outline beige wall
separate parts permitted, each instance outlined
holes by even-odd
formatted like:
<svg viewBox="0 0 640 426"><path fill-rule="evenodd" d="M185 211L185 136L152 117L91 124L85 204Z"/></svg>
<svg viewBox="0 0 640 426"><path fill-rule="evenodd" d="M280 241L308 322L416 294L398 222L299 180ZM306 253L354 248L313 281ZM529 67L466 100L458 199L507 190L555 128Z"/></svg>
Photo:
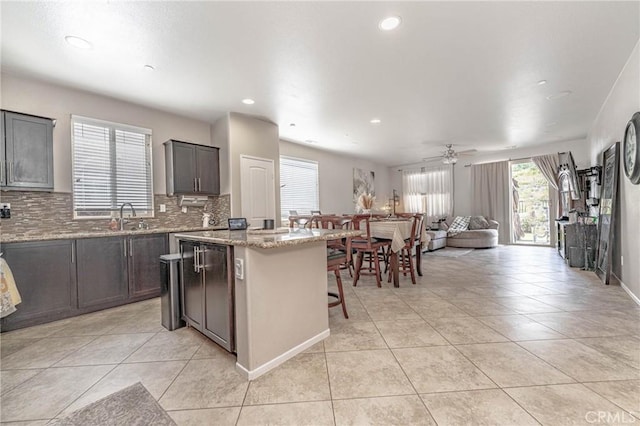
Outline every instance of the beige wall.
<svg viewBox="0 0 640 426"><path fill-rule="evenodd" d="M280 141L280 155L310 160L318 162L320 210L327 213L353 213L355 206L353 202L353 167L375 172L376 207L382 206L391 195L392 189L389 183L389 169L385 166L366 160L321 150L306 146L285 141ZM395 188L399 190L400 186Z"/></svg>
<svg viewBox="0 0 640 426"><path fill-rule="evenodd" d="M220 119L214 124L211 126L212 144L220 148L220 194L230 194L230 170L229 166L230 162L229 131L229 120L228 115Z"/></svg>
<svg viewBox="0 0 640 426"><path fill-rule="evenodd" d="M164 150L162 143L171 138L211 146L210 124L154 109L99 95L3 73L0 77L1 83L1 108L18 112L53 118L58 120L53 134L54 154L54 192L71 192L71 134L70 123L71 115L79 115L114 122L149 128L153 133L153 175L154 193L161 194L166 193Z"/></svg>
<svg viewBox="0 0 640 426"><path fill-rule="evenodd" d="M245 155L274 160L274 168L276 208L276 213L280 209L279 178L279 130L276 124L253 117L237 113L230 113L227 119L229 158L229 176L231 200L231 216L241 216L241 198L240 194L241 184L240 156ZM216 127L225 125L224 121L216 123ZM218 134L217 128L213 134Z"/></svg>
<svg viewBox="0 0 640 426"><path fill-rule="evenodd" d="M626 65L617 80L592 127L588 137L590 144L590 157L593 164L602 163L601 156L603 151L615 142L623 140L626 124L633 114L640 110L640 41L634 49ZM617 226L615 234L615 244L613 250L613 272L636 297L640 299L640 185L632 185L624 172L624 166L621 159L619 180Z"/></svg>

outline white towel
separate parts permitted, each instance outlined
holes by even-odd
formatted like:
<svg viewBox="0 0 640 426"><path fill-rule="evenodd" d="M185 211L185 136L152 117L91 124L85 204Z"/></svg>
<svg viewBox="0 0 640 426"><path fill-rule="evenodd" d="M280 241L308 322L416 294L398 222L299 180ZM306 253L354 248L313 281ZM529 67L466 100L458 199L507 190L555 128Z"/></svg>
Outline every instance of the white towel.
<svg viewBox="0 0 640 426"><path fill-rule="evenodd" d="M15 305L21 304L21 298L19 293L12 273L5 259L0 257L0 319L16 311Z"/></svg>

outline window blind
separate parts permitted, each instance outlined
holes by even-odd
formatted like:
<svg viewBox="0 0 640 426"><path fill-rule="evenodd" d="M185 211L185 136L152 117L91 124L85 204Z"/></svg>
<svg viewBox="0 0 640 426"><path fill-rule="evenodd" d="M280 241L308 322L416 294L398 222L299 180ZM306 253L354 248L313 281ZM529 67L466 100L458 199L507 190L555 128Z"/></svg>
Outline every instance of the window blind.
<svg viewBox="0 0 640 426"><path fill-rule="evenodd" d="M319 205L319 192L318 163L313 161L281 156L280 161L281 211L281 217L286 219L289 215L289 210L294 210L301 214L309 214L313 210L320 210Z"/></svg>
<svg viewBox="0 0 640 426"><path fill-rule="evenodd" d="M73 146L73 202L74 218L110 217L124 203L129 202L134 206L137 216L146 217L153 216L153 201L151 151L151 130L75 116L72 118Z"/></svg>

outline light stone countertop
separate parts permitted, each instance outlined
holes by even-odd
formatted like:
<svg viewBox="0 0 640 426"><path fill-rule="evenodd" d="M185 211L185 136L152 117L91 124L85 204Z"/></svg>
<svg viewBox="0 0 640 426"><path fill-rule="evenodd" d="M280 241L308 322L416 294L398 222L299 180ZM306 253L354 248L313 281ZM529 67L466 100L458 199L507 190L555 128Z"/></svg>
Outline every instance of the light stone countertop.
<svg viewBox="0 0 640 426"><path fill-rule="evenodd" d="M232 231L226 230L179 233L175 234L176 238L182 240L188 240L228 245L251 247L266 249L270 249L305 244L313 242L324 241L361 235L363 231L355 230L304 229L291 228L285 233L259 234L243 231Z"/></svg>
<svg viewBox="0 0 640 426"><path fill-rule="evenodd" d="M41 233L7 234L3 232L0 235L0 243L24 242L53 240L70 239L76 239L100 237L110 237L140 235L145 235L163 233L190 232L190 231L217 230L226 229L226 227L212 227L208 228L196 227L159 227L147 229L121 230L112 231L107 229L101 230L78 232L66 232L62 231L55 233Z"/></svg>

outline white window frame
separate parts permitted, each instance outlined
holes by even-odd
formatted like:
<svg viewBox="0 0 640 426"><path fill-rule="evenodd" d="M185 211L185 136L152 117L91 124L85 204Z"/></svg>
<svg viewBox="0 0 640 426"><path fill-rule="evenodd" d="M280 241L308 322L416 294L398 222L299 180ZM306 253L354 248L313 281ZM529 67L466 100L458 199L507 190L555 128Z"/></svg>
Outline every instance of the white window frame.
<svg viewBox="0 0 640 426"><path fill-rule="evenodd" d="M320 200L319 193L320 179L318 162L311 160L295 157L280 155L280 181L281 189L280 187L281 205L281 217L284 221L288 220L289 214L288 210L297 210L299 214L310 214L310 210L320 210ZM315 195L314 206L309 209L300 210L300 207L292 208L284 207L282 193L283 187L286 183L282 182L282 160L310 164L315 167L316 175L316 181L314 195Z"/></svg>
<svg viewBox="0 0 640 426"><path fill-rule="evenodd" d="M147 152L147 157L150 179L149 192L151 203L150 208L142 210L136 208L136 217L141 218L153 218L155 215L155 204L153 184L153 151L152 130L146 128L103 120L77 115L72 115L70 123L71 141L71 149L72 183L71 187L72 195L73 220L108 219L115 217L119 217L119 206L113 206L109 210L109 214L99 215L79 215L75 205L75 178L76 167L75 160L75 124L79 123L104 127L110 129L110 143L115 143L115 131L118 130L143 134L146 136Z"/></svg>

